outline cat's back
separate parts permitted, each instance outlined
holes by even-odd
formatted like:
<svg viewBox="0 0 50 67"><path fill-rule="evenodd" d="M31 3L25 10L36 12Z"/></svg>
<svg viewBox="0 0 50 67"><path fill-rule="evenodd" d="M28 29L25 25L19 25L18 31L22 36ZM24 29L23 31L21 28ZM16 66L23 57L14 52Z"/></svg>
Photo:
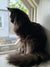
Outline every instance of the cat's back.
<svg viewBox="0 0 50 67"><path fill-rule="evenodd" d="M40 24L35 22L31 22L31 27L35 29L43 29L41 25Z"/></svg>
<svg viewBox="0 0 50 67"><path fill-rule="evenodd" d="M40 33L44 33L44 28L43 28L41 24L40 26L40 24L35 22L31 22L31 27L32 31L39 33L38 32Z"/></svg>
<svg viewBox="0 0 50 67"><path fill-rule="evenodd" d="M35 37L39 39L46 40L47 40L47 37L45 32L43 26L42 27L39 23L31 22L31 31L30 31L34 38Z"/></svg>

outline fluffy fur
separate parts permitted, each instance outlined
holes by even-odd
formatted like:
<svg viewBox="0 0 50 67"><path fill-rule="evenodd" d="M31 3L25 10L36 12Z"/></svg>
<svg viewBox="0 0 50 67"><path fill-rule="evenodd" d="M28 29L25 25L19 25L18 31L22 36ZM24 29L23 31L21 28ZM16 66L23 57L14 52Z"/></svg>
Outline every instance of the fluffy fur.
<svg viewBox="0 0 50 67"><path fill-rule="evenodd" d="M48 58L48 55L47 55L43 53L40 54L40 56L38 56L34 53L35 54L19 54L15 53L10 55L8 55L10 56L6 59L10 61L7 62L16 66L25 67L30 67L34 65L38 65L42 62L46 62Z"/></svg>
<svg viewBox="0 0 50 67"><path fill-rule="evenodd" d="M23 66L23 67L27 66L36 65L34 64L39 64L41 62L48 60L49 56L48 58L48 55L45 50L45 46L47 41L47 38L43 28L40 24L33 22L31 22L27 14L20 10L20 9L9 8L7 9L11 12L11 16L10 14L11 21L14 25L14 31L16 34L17 35L20 37L21 45L20 49L20 53L23 53L25 55L21 56L21 54L17 55L13 55L13 58L11 54L11 56L9 56L9 63L13 64L17 66L17 65L20 66L24 65ZM31 57L32 57L32 59L30 59ZM27 65L26 63L27 61ZM30 55L31 53L31 56ZM29 54L29 57L28 56ZM32 56L32 55L33 55L34 56ZM19 58L20 58L20 59L19 60ZM24 59L23 60L23 58L24 58ZM26 60L25 61L25 59L26 59ZM29 61L30 61L30 62L29 63ZM20 65L20 64L21 64L22 65Z"/></svg>

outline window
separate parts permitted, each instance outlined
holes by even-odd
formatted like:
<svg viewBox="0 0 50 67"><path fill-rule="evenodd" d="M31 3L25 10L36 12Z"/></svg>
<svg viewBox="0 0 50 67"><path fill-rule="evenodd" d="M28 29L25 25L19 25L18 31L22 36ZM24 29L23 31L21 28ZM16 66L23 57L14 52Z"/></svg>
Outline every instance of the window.
<svg viewBox="0 0 50 67"><path fill-rule="evenodd" d="M10 0L9 5L11 8L18 8L22 10L26 13L27 13L31 21L37 22L37 5L35 1L33 0Z"/></svg>
<svg viewBox="0 0 50 67"><path fill-rule="evenodd" d="M10 20L9 15L9 13L7 9L7 7L16 8L18 8L22 10L29 15L30 20L32 21L36 21L37 17L37 7L35 3L34 4L34 0L0 0L0 7L1 5L0 10L0 37L5 37L9 36L7 37L11 36L9 37L16 37L16 38L18 37L14 36L15 34L13 32L13 28L12 30L13 26L12 23L11 25L9 18ZM2 46L0 50L1 51L6 51L10 49L11 50L17 49L16 48L16 43L15 45L13 44L9 44L11 45L6 45L8 46L4 45L4 48L2 44ZM11 42L11 39L10 40L5 39L3 39L7 41L5 42L6 44L10 42ZM14 42L16 41L12 40ZM4 28L3 29L3 27L4 27ZM15 40L16 40L16 39L15 38ZM2 48L3 47L3 50ZM12 47L12 48L11 49L11 47ZM9 39L9 38L8 38L8 39ZM12 38L12 39L13 39L13 38Z"/></svg>
<svg viewBox="0 0 50 67"><path fill-rule="evenodd" d="M0 16L0 27L2 27L2 18Z"/></svg>
<svg viewBox="0 0 50 67"><path fill-rule="evenodd" d="M3 18L4 17L0 16L0 28L1 30L4 26L3 22Z"/></svg>

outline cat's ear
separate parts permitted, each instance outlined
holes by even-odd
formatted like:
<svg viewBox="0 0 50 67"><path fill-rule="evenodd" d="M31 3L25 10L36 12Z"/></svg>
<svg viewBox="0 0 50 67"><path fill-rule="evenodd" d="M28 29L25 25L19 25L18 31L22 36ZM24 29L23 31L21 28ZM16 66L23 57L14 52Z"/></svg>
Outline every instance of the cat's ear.
<svg viewBox="0 0 50 67"><path fill-rule="evenodd" d="M13 10L13 8L7 8L11 13Z"/></svg>

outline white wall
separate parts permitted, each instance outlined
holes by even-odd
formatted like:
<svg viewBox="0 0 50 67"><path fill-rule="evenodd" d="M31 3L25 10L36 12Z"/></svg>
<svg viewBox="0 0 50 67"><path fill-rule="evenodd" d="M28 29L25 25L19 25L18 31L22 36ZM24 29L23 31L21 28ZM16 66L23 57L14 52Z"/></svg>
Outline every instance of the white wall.
<svg viewBox="0 0 50 67"><path fill-rule="evenodd" d="M39 2L38 9L38 13L36 14L38 14L37 18L37 22L44 26L45 27L48 39L47 48L47 50L50 54L50 0L40 0Z"/></svg>

